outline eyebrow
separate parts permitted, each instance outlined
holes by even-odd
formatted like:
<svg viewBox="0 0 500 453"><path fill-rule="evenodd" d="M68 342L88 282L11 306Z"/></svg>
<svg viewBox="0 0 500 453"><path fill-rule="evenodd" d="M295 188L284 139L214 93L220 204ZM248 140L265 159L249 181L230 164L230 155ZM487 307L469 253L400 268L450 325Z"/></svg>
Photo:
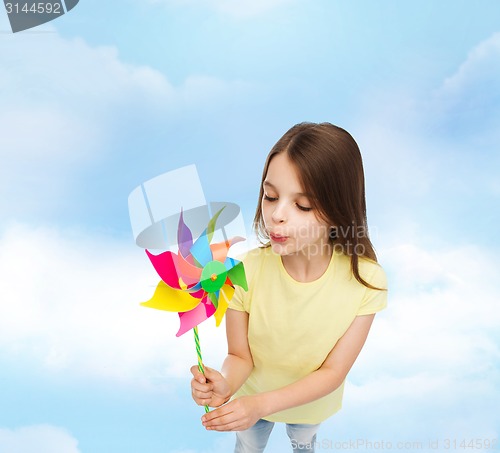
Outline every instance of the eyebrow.
<svg viewBox="0 0 500 453"><path fill-rule="evenodd" d="M307 197L309 198L313 198L312 194L308 193L300 192L299 193L295 193L294 195ZM263 185L266 186L267 186L275 190L277 190L275 186L273 184L266 180L264 180Z"/></svg>

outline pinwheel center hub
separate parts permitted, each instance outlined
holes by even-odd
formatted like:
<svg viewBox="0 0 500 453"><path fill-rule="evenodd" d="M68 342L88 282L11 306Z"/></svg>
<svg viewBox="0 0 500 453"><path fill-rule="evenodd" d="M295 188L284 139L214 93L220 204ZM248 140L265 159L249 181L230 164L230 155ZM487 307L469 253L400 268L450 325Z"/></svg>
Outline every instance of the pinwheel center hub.
<svg viewBox="0 0 500 453"><path fill-rule="evenodd" d="M208 292L215 292L219 290L224 284L226 280L227 276L227 270L225 266L222 262L214 260L206 264L203 269L201 275L200 282L203 289Z"/></svg>

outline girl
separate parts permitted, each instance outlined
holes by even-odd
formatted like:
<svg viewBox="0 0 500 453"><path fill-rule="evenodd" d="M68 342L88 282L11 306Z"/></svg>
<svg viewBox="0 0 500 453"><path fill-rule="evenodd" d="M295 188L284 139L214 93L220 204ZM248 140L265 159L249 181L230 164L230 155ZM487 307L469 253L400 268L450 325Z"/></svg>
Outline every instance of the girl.
<svg viewBox="0 0 500 453"><path fill-rule="evenodd" d="M220 372L206 366L204 375L193 365L192 394L197 404L218 407L201 418L207 430L236 431L236 453L263 452L275 422L285 422L294 452L313 452L318 425L341 408L344 381L365 342L375 314L386 306L386 277L376 258L367 230L363 166L357 144L348 132L329 123L300 123L291 128L273 147L265 163L254 225L263 246L248 253L244 260L249 289L246 293L238 287L226 313L228 353Z"/></svg>

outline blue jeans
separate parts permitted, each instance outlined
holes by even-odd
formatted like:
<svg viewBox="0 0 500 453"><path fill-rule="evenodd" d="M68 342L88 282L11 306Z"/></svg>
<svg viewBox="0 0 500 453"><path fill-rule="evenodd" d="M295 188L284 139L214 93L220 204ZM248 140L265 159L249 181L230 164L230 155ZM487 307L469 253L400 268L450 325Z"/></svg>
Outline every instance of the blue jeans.
<svg viewBox="0 0 500 453"><path fill-rule="evenodd" d="M261 418L255 425L244 431L236 431L236 444L234 453L260 453L264 451L269 437L274 426L274 422L269 422ZM310 453L314 452L314 448L316 437L316 433L320 425L318 424L286 424L286 430L291 442L293 453L299 453L306 452Z"/></svg>

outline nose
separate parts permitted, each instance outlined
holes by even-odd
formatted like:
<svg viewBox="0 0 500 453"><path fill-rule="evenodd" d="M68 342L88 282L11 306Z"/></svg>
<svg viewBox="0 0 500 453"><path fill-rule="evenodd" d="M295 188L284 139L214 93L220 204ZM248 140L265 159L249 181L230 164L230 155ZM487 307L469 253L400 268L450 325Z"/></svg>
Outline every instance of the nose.
<svg viewBox="0 0 500 453"><path fill-rule="evenodd" d="M278 224L286 222L287 218L287 215L285 206L281 203L277 203L275 208L273 212L272 213L272 218L273 222Z"/></svg>

